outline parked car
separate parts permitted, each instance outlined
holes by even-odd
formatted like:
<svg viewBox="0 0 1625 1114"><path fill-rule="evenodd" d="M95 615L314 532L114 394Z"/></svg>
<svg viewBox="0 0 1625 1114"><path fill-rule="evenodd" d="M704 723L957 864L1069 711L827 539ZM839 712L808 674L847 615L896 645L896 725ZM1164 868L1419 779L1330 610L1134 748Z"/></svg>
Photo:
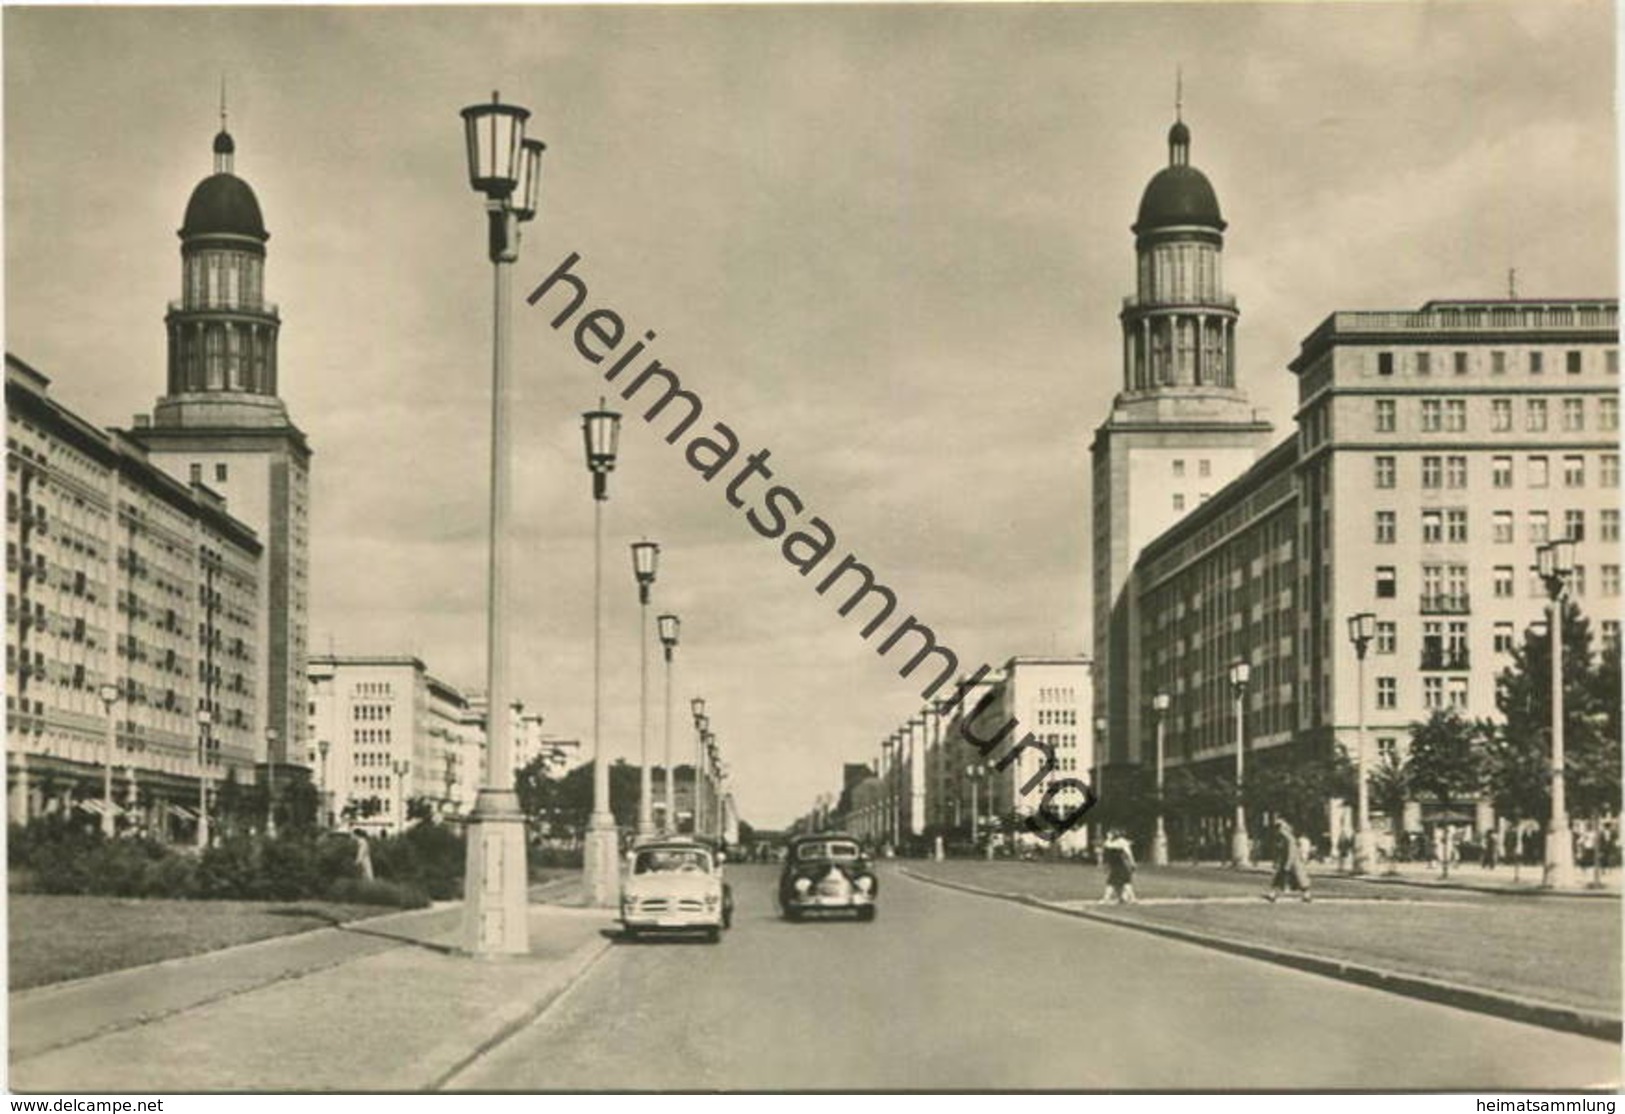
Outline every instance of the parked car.
<svg viewBox="0 0 1625 1114"><path fill-rule="evenodd" d="M620 922L628 939L649 932L702 932L711 943L719 942L722 930L731 926L733 906L731 890L725 881L718 855L708 846L690 839L660 839L640 844L631 852L628 872L622 887Z"/></svg>
<svg viewBox="0 0 1625 1114"><path fill-rule="evenodd" d="M852 911L861 921L873 921L877 912L878 882L862 844L856 837L843 833L821 833L794 837L789 842L780 881L778 894L780 906L786 919L794 921L811 912Z"/></svg>

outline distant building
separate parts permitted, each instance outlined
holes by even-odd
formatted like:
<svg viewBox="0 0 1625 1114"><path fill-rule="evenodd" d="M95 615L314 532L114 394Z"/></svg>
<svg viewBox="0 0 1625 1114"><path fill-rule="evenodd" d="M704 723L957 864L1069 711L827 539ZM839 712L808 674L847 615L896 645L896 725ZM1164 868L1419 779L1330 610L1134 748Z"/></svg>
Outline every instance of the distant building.
<svg viewBox="0 0 1625 1114"><path fill-rule="evenodd" d="M14 356L6 356L7 486L7 773L11 820L22 823L45 812L102 809L102 770L109 757L115 769L114 800L125 822L155 835L182 836L196 821L199 775L252 781L262 742L260 629L263 544L252 528L229 513L221 497L202 482L187 484L154 464L140 444L120 433L99 430L50 397L47 377ZM113 685L114 754L106 751L108 705L99 690Z"/></svg>

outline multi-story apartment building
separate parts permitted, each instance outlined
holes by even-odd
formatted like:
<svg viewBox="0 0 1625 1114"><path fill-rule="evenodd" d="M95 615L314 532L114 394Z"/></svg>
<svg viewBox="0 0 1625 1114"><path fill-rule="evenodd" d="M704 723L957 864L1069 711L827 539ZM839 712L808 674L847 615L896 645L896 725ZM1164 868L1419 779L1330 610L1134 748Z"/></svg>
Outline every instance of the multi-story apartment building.
<svg viewBox="0 0 1625 1114"><path fill-rule="evenodd" d="M262 545L252 528L230 515L221 497L200 482L186 484L155 465L141 446L120 433L100 431L50 397L46 376L9 354L6 366L7 432L7 729L10 820L24 822L38 814L80 807L100 812L104 764L116 769L115 805L127 824L156 835L183 836L196 823L200 776L252 781L264 725L259 700ZM113 719L114 752L107 753L108 717Z"/></svg>
<svg viewBox="0 0 1625 1114"><path fill-rule="evenodd" d="M1578 542L1573 598L1609 639L1617 639L1620 584L1617 301L1599 300L1433 301L1412 312L1335 312L1306 338L1291 368L1299 383L1298 433L1143 549L1133 575L1140 616L1139 692L1171 695L1165 726L1168 764L1233 762L1235 721L1227 668L1239 658L1251 663L1244 724L1248 750L1261 756L1279 747L1320 755L1340 743L1352 756L1363 704L1368 760L1405 747L1410 725L1445 707L1470 717L1495 715L1495 677L1546 602L1545 589L1533 572L1536 546L1563 535ZM1377 616L1362 692L1346 619L1363 611ZM1148 720L1135 740L1138 759L1146 761L1152 741ZM1331 826L1343 828L1347 816L1334 810Z"/></svg>

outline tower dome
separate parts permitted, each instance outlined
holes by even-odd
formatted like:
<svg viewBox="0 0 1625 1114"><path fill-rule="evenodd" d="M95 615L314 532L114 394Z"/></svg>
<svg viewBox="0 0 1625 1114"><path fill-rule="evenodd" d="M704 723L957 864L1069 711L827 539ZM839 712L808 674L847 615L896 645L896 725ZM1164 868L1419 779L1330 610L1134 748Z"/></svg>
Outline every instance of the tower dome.
<svg viewBox="0 0 1625 1114"><path fill-rule="evenodd" d="M1144 191L1133 231L1141 236L1159 229L1181 226L1199 226L1222 232L1225 228L1215 191L1204 173L1189 165L1190 129L1181 121L1176 121L1169 131L1169 164L1154 175Z"/></svg>
<svg viewBox="0 0 1625 1114"><path fill-rule="evenodd" d="M188 202L179 235L184 240L200 237L221 235L250 237L263 242L268 239L258 201L250 185L232 172L235 144L229 132L222 128L213 141L215 173L201 181L194 189Z"/></svg>

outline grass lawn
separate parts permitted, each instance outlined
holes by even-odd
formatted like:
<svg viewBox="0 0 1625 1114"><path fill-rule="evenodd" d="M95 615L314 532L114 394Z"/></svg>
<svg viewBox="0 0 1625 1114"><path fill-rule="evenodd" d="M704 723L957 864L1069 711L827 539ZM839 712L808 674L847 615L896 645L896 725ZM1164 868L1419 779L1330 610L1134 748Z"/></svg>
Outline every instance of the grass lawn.
<svg viewBox="0 0 1625 1114"><path fill-rule="evenodd" d="M269 937L290 934L396 911L388 907L313 901L292 902L186 901L13 893L8 895L9 989L13 991L186 955L192 955Z"/></svg>
<svg viewBox="0 0 1625 1114"><path fill-rule="evenodd" d="M1315 874L1312 881L1318 898L1362 899L1359 905L1325 901L1304 906L1289 896L1280 903L1113 906L1099 908L1113 917L1154 922L1228 938L1441 979L1619 1016L1621 1012L1621 906L1619 900L1573 899L1371 884ZM1058 901L1097 900L1103 885L1102 869L1071 863L957 861L907 864L913 872L991 889ZM1176 866L1138 871L1134 886L1140 898L1256 897L1267 887L1268 875Z"/></svg>

